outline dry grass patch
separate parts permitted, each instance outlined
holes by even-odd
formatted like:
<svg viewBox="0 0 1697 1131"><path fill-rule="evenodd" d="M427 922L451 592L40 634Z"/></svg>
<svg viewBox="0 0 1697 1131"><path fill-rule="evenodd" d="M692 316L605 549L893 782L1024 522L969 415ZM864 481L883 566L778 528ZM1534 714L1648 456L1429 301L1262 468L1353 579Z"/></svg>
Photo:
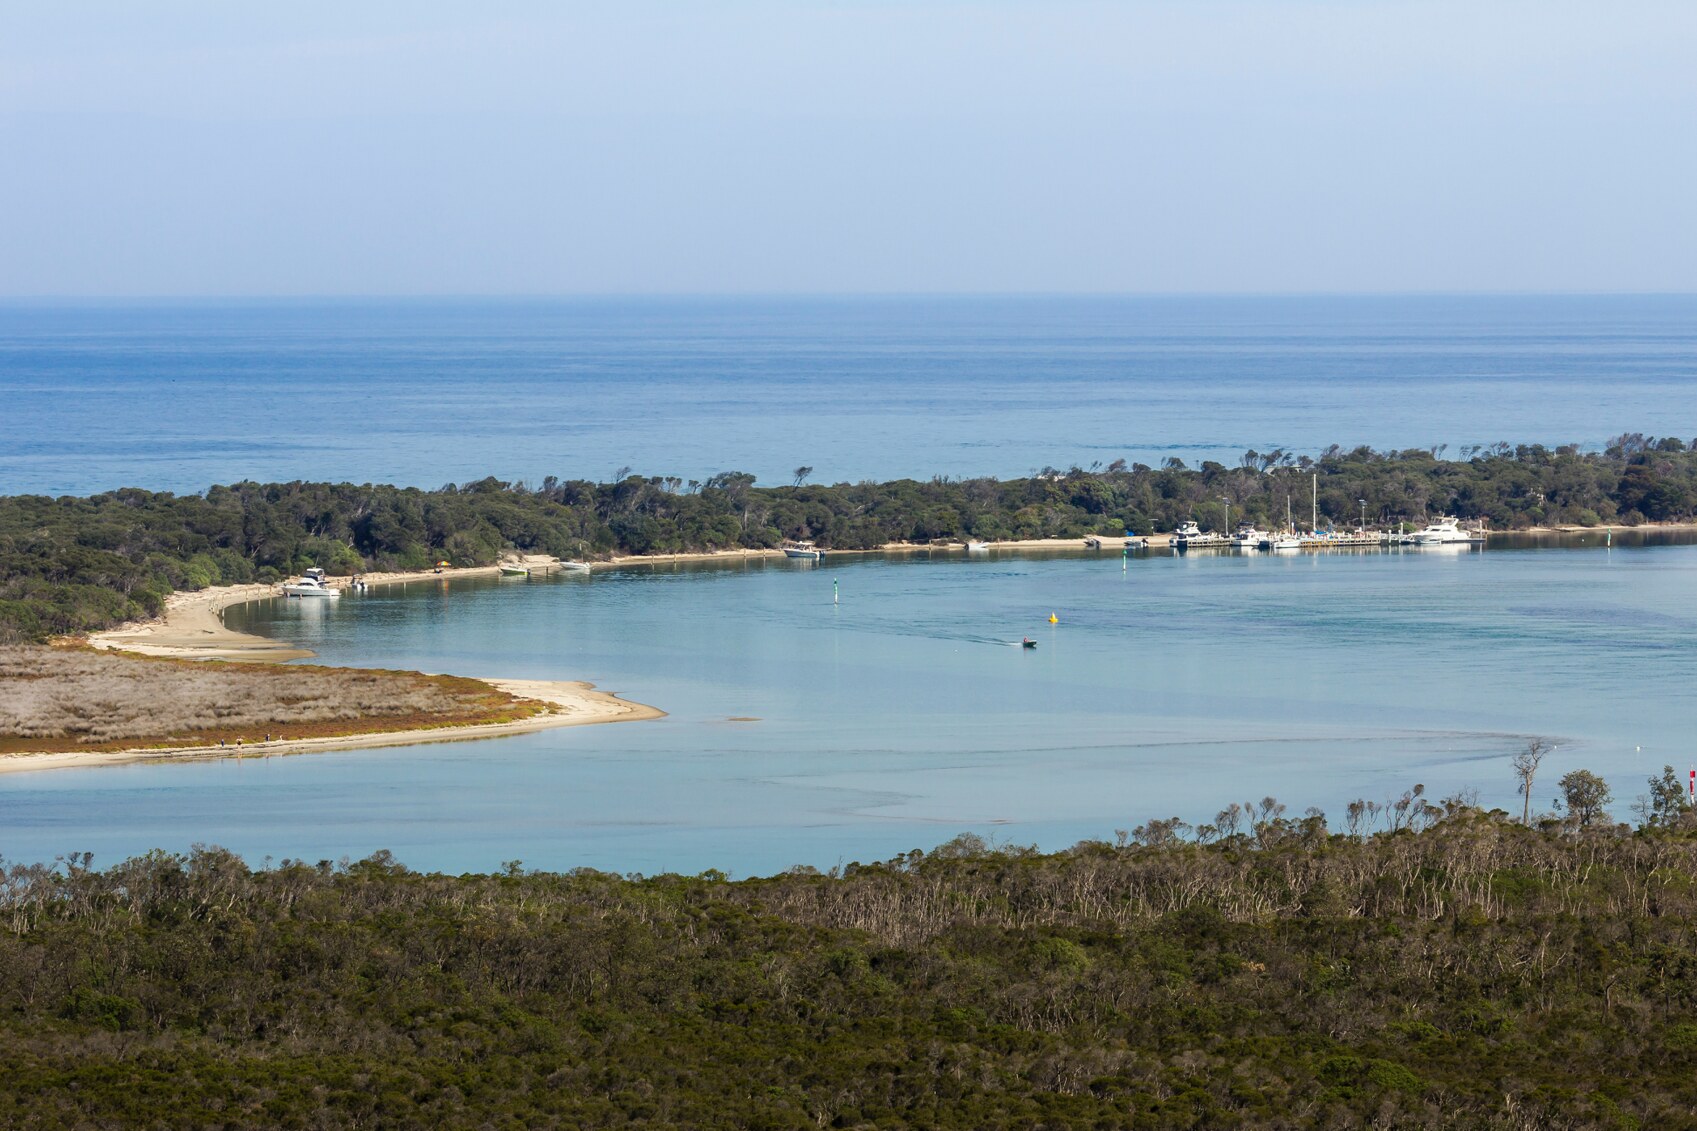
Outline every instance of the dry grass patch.
<svg viewBox="0 0 1697 1131"><path fill-rule="evenodd" d="M82 751L231 744L271 739L296 739L508 722L548 712L546 704L524 700L476 680L411 672L327 667L221 663L142 657L76 648L0 647L0 753Z"/></svg>

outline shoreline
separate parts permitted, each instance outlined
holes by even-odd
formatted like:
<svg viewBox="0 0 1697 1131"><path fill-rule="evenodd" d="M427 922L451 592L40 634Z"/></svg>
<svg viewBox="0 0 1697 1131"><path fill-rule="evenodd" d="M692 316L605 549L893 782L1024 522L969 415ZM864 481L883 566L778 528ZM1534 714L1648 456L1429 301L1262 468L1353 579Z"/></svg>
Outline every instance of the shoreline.
<svg viewBox="0 0 1697 1131"><path fill-rule="evenodd" d="M229 607L279 596L277 584L256 583L171 593L162 616L88 634L88 645L100 650L122 650L149 656L251 662L277 662L314 657L315 653L290 642L237 632L224 626L222 612ZM590 563L591 572L632 566L784 558L779 549L738 549L646 555L625 555ZM362 579L371 586L404 585L466 577L499 576L500 565L362 574ZM1646 523L1619 527L1566 525L1486 532L1488 537L1621 531L1697 531L1697 523ZM866 550L826 550L830 555L965 553L964 542L945 544L889 543ZM1086 550L1083 537L999 541L988 544L990 550ZM544 555L527 555L519 559L532 570L555 573L560 568L557 559ZM1136 536L1151 547L1170 546L1171 534ZM349 578L330 578L331 587L346 588ZM1104 550L1120 535L1103 535Z"/></svg>
<svg viewBox="0 0 1697 1131"><path fill-rule="evenodd" d="M0 774L144 763L256 758L492 738L574 726L665 718L666 712L655 707L622 699L582 681L555 681L470 677L514 696L549 704L550 712L511 722L439 727L251 743L239 746L141 747L113 751L22 752L0 756Z"/></svg>

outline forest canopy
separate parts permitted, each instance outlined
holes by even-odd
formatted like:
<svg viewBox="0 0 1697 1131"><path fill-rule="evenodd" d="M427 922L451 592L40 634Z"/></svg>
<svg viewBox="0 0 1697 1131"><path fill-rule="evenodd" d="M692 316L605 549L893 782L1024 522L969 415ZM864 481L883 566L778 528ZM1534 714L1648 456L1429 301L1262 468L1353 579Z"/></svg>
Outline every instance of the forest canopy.
<svg viewBox="0 0 1697 1131"><path fill-rule="evenodd" d="M0 643L84 632L159 612L167 593L221 584L277 580L315 565L341 575L376 569L421 569L443 559L457 566L488 565L513 550L574 558L777 546L785 538L806 538L838 551L965 537L989 541L1168 531L1187 518L1220 529L1230 517L1277 525L1293 499L1300 514L1316 489L1321 525L1387 524L1447 513L1505 530L1552 524L1598 525L1687 520L1697 516L1697 449L1678 438L1619 436L1602 452L1503 443L1445 460L1443 449L1388 452L1331 448L1318 457L1247 451L1234 468L1210 461L1194 469L1173 458L1157 468L1124 462L1043 471L1027 478L873 482L758 486L750 474L729 471L700 481L632 475L607 483L548 478L534 485L491 478L429 490L373 484L237 483L188 496L126 488L89 497L0 496Z"/></svg>

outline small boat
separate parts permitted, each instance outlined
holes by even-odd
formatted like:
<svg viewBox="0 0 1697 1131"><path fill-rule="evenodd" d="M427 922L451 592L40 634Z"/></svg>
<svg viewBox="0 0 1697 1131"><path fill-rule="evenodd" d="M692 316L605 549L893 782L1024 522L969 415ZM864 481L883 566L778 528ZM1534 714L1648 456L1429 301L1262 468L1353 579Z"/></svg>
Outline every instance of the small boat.
<svg viewBox="0 0 1697 1131"><path fill-rule="evenodd" d="M560 563L560 567L563 571L572 572L588 573L591 572L591 567L588 563L574 560Z"/></svg>
<svg viewBox="0 0 1697 1131"><path fill-rule="evenodd" d="M824 551L816 547L815 542L804 540L791 540L783 543L781 547L787 558L817 561L822 560Z"/></svg>
<svg viewBox="0 0 1697 1131"><path fill-rule="evenodd" d="M988 552L989 548L989 544L983 541L969 540L965 542L965 550L970 553L981 553Z"/></svg>
<svg viewBox="0 0 1697 1131"><path fill-rule="evenodd" d="M1022 641L1022 647L1025 649L1035 649L1037 642L1029 637L1025 637Z"/></svg>
<svg viewBox="0 0 1697 1131"><path fill-rule="evenodd" d="M281 590L286 597L336 598L340 596L339 591L328 586L325 581L325 571L320 568L313 568L306 571L301 579L282 585Z"/></svg>
<svg viewBox="0 0 1697 1131"><path fill-rule="evenodd" d="M525 566L507 563L502 563L499 567L499 571L502 576L517 576L528 577L531 571Z"/></svg>

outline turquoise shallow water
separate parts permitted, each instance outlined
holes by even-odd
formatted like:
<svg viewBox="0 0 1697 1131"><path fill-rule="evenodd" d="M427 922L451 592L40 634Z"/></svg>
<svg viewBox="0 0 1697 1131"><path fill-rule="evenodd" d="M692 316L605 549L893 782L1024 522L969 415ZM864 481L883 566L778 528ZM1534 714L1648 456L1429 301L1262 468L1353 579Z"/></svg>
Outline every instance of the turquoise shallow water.
<svg viewBox="0 0 1697 1131"><path fill-rule="evenodd" d="M645 567L581 577L420 583L326 604L274 601L231 611L230 624L308 643L328 662L529 678L580 678L671 712L658 722L575 728L493 741L178 766L155 765L0 776L0 854L17 861L85 849L107 862L150 848L215 843L262 857L334 858L388 848L413 867L471 871L519 858L532 867L754 872L886 857L967 831L1053 849L1169 814L1204 821L1226 803L1275 794L1296 812L1315 804L1336 815L1352 797L1386 798L1420 781L1435 795L1475 788L1487 804L1516 804L1506 758L1534 733L1557 740L1539 792L1546 805L1562 772L1583 765L1615 785L1617 816L1661 764L1691 762L1697 647L1697 546L1594 547L1577 549L1173 557L1102 554L951 556Z"/></svg>

